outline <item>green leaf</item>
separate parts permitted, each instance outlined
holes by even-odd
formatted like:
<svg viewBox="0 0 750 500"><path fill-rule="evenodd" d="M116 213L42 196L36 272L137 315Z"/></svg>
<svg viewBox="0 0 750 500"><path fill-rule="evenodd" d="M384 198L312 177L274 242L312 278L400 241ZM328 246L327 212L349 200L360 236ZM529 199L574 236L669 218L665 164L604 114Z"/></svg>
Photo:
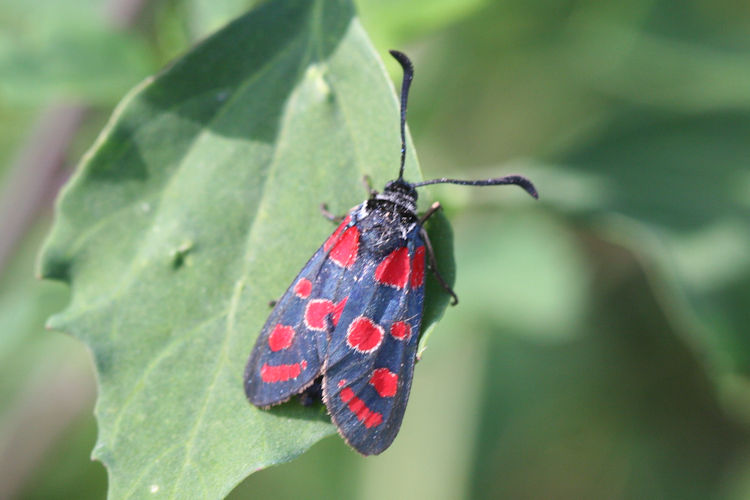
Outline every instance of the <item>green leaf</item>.
<svg viewBox="0 0 750 500"><path fill-rule="evenodd" d="M93 354L99 378L99 399L96 410L101 433L94 454L109 470L110 498L142 498L156 491L168 498L219 498L251 472L292 458L335 430L321 407L305 408L292 402L270 411L258 410L246 401L242 385L243 367L269 309L268 302L279 297L305 262L333 228L319 213L320 202L328 202L332 212L343 213L365 197L361 176L370 174L376 187L395 176L398 166L398 105L392 87L348 1L273 1L231 24L127 96L59 199L56 223L39 260L43 277L70 282L73 296L67 309L49 320L50 327L69 332L87 343ZM453 276L449 230L434 236L443 274ZM433 324L448 301L446 294L432 294L424 329ZM410 146L406 178L419 179L415 156Z"/></svg>

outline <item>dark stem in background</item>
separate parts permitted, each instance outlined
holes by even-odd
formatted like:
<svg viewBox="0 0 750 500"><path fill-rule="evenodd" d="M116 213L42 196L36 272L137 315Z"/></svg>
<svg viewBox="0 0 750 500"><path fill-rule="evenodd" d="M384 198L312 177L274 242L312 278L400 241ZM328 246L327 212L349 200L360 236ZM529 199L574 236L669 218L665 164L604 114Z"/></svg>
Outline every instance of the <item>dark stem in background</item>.
<svg viewBox="0 0 750 500"><path fill-rule="evenodd" d="M86 106L55 104L42 111L36 123L16 159L0 196L0 275L20 242L33 224L43 208L48 207L59 189L67 150L82 122L86 111Z"/></svg>

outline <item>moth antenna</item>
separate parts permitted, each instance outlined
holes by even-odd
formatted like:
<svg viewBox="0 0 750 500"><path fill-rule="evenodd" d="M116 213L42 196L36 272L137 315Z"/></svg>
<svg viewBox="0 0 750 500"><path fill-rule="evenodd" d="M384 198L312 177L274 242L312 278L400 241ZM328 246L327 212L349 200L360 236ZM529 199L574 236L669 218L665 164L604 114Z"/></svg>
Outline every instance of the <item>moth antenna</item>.
<svg viewBox="0 0 750 500"><path fill-rule="evenodd" d="M464 185L477 186L512 185L517 185L523 189L534 198L538 200L538 194L536 189L532 182L525 177L518 175L512 175L503 177L484 180L463 180L444 178L435 179L412 184L415 187L419 187L432 184L447 183Z"/></svg>
<svg viewBox="0 0 750 500"><path fill-rule="evenodd" d="M405 131L407 105L408 95L414 72L413 64L405 54L396 50L389 50L390 54L399 62L403 69L403 76L400 99L400 122L401 144L401 159L398 180L402 180L404 171L406 150Z"/></svg>

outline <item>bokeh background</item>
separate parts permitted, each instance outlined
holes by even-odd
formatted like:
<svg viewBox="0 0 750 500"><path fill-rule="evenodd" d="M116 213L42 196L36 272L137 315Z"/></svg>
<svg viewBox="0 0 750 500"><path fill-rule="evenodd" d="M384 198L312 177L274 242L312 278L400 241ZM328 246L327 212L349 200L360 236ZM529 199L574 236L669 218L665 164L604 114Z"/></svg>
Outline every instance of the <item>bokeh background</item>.
<svg viewBox="0 0 750 500"><path fill-rule="evenodd" d="M447 311L419 365L402 432L392 447L378 458L363 459L336 437L322 441L296 461L256 473L235 489L230 498L281 498L750 499L750 105L750 3L738 0L632 0L625 2L582 0L357 0L362 22L381 55L396 47L410 54L417 68L408 117L425 176L483 177L518 172L533 178L542 196L538 203L502 189L473 190L450 185L435 189L454 226L460 305ZM106 470L88 457L96 439L94 372L86 346L64 335L43 330L46 317L64 307L69 291L62 285L33 279L35 254L50 223L54 196L125 91L255 3L241 0L0 0L0 498L103 498L106 493ZM395 80L401 78L397 64L387 61Z"/></svg>

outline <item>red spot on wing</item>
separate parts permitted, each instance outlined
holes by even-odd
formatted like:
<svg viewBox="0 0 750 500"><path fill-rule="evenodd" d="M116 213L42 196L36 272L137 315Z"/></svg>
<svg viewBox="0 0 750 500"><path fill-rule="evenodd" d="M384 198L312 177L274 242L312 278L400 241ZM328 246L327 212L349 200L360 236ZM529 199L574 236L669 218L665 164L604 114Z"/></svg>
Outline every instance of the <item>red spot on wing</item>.
<svg viewBox="0 0 750 500"><path fill-rule="evenodd" d="M402 288L406 285L409 275L409 262L408 249L405 247L401 247L390 253L377 267L375 273L375 279L382 284L392 286L398 288Z"/></svg>
<svg viewBox="0 0 750 500"><path fill-rule="evenodd" d="M317 299L315 300L311 300L306 306L304 319L307 327L313 330L326 330L326 317L333 311L334 305L332 301L324 299Z"/></svg>
<svg viewBox="0 0 750 500"><path fill-rule="evenodd" d="M312 290L312 285L311 281L305 278L301 278L296 284L294 288L294 292L299 298L305 299L309 296Z"/></svg>
<svg viewBox="0 0 750 500"><path fill-rule="evenodd" d="M348 346L360 352L368 353L373 351L379 347L384 337L384 332L383 328L375 323L370 319L364 316L359 316L352 321L347 330L347 335L346 339Z"/></svg>
<svg viewBox="0 0 750 500"><path fill-rule="evenodd" d="M359 244L360 233L356 226L352 226L345 230L343 234L334 245L329 254L329 257L340 266L348 268L356 261Z"/></svg>
<svg viewBox="0 0 750 500"><path fill-rule="evenodd" d="M424 281L425 257L425 247L420 245L415 251L412 260L412 272L410 282L411 288L417 288L423 285Z"/></svg>
<svg viewBox="0 0 750 500"><path fill-rule="evenodd" d="M327 318L330 313L333 326L336 326L346 303L348 297L344 297L338 304L334 304L331 300L319 299L311 300L306 306L304 319L306 325L309 329L322 331L327 329Z"/></svg>
<svg viewBox="0 0 750 500"><path fill-rule="evenodd" d="M347 404L350 410L356 415L357 419L363 422L366 428L374 427L383 423L382 414L371 410L367 407L363 400L355 396L354 391L348 387L341 390L340 395L342 401Z"/></svg>
<svg viewBox="0 0 750 500"><path fill-rule="evenodd" d="M345 379L343 379L339 381L337 385L338 385L339 388L343 387L346 384L347 380Z"/></svg>
<svg viewBox="0 0 750 500"><path fill-rule="evenodd" d="M375 389L381 397L392 397L397 393L398 379L398 375L387 368L379 368L374 370L369 382Z"/></svg>
<svg viewBox="0 0 750 500"><path fill-rule="evenodd" d="M396 322L391 325L390 330L391 335L398 340L408 340L411 335L411 327L409 323L403 322Z"/></svg>
<svg viewBox="0 0 750 500"><path fill-rule="evenodd" d="M267 383L284 382L298 377L302 371L306 368L307 364L304 360L300 363L276 365L275 366L264 364L261 368L261 379Z"/></svg>
<svg viewBox="0 0 750 500"><path fill-rule="evenodd" d="M339 237L349 223L350 221L350 217L348 214L345 218L334 232L326 241L324 244L324 250L329 251L336 241L338 241Z"/></svg>
<svg viewBox="0 0 750 500"><path fill-rule="evenodd" d="M281 350L286 349L291 346L295 332L293 328L294 327L277 324L269 336L268 343L271 350L275 352Z"/></svg>

